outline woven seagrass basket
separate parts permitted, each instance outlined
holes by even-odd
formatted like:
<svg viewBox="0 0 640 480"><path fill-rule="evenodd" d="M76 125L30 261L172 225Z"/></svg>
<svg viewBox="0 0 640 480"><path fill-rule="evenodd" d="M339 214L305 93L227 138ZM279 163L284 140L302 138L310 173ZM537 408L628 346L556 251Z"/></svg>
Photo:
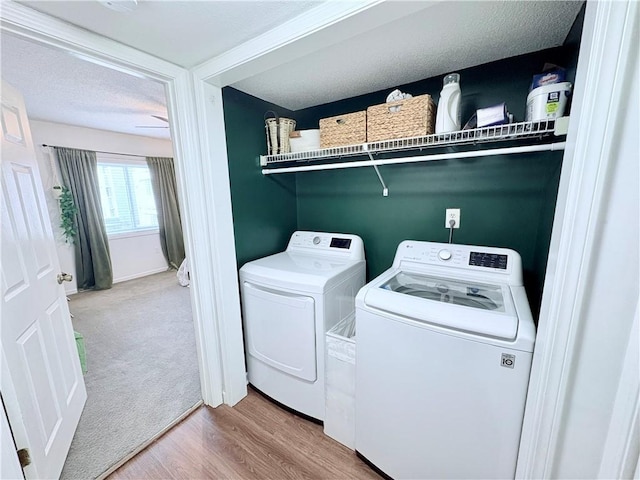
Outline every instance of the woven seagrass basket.
<svg viewBox="0 0 640 480"><path fill-rule="evenodd" d="M327 148L340 146L361 144L367 142L367 135L366 128L367 124L366 115L366 110L322 119L319 121L320 133L320 144L321 148Z"/></svg>
<svg viewBox="0 0 640 480"><path fill-rule="evenodd" d="M436 107L430 95L426 94L407 99L371 106L367 110L367 139L369 143L384 140L415 137L428 135L434 133Z"/></svg>
<svg viewBox="0 0 640 480"><path fill-rule="evenodd" d="M281 117L276 113L272 111L267 111L265 114L265 125L268 151L267 155L273 155L287 153L291 152L289 137L291 132L295 130L296 121L292 119ZM274 118L268 118L271 114Z"/></svg>

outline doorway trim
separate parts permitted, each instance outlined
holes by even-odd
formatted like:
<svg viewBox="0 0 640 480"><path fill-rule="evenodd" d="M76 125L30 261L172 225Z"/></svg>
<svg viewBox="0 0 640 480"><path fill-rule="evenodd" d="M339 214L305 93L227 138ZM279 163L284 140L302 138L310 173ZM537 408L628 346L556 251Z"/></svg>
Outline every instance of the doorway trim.
<svg viewBox="0 0 640 480"><path fill-rule="evenodd" d="M165 86L174 149L179 201L183 207L183 225L186 254L190 257L190 269L193 280L190 290L202 395L205 404L216 407L223 402L223 378L221 372L220 341L217 332L219 318L226 315L225 308L234 298L221 302L212 277L228 277L230 272L220 272L217 252L228 252L229 242L233 248L233 223L219 222L213 226L208 223L209 209L215 212L218 208L218 198L210 193L210 171L204 167L200 155L198 130L191 76L188 70L96 34L79 28L13 2L4 2L0 11L0 28L8 33L73 54L84 56L88 60L122 72L160 82ZM235 301L239 305L239 293Z"/></svg>
<svg viewBox="0 0 640 480"><path fill-rule="evenodd" d="M634 60L637 52L638 4L633 0L621 1L587 1L572 104L572 111L563 163L544 286L541 309L517 466L516 478L552 478L558 476L559 463L563 461L562 442L572 425L568 424L572 397L584 395L584 391L575 386L577 364L586 360L594 362L603 352L584 349L585 339L582 335L589 323L597 321L588 306L593 275L599 257L620 253L605 251L598 241L601 229L607 227L601 218L614 194L609 183L618 156L616 137L627 103L623 88L633 79ZM612 377L617 375L620 386L626 372L638 361L627 355L619 370L610 372ZM615 427L615 420L620 417L628 418L623 401L612 406L610 427ZM624 351L628 347L626 338L624 342L602 341L604 351ZM619 465L637 463L637 451L628 450L617 458ZM614 434L602 440L603 452L609 452L618 440ZM627 317L618 318L618 328L631 328L634 321L633 312ZM617 298L600 298L601 305L616 305ZM614 280L626 285L629 279L619 277ZM627 137L624 142L638 141ZM574 457L567 461L581 461ZM610 477L610 472L601 478Z"/></svg>

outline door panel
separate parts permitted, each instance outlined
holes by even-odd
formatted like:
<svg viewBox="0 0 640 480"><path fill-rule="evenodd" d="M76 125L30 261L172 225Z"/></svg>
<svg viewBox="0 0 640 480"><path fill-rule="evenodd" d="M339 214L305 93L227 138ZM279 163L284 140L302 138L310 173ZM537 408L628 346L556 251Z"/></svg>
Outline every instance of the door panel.
<svg viewBox="0 0 640 480"><path fill-rule="evenodd" d="M1 251L2 267L2 289L5 301L9 301L11 297L19 293L20 290L27 287L27 275L25 263L22 252L18 247L16 234L14 233L16 228L8 213L6 202L2 201L0 207L2 211L2 228L0 241L2 246Z"/></svg>
<svg viewBox="0 0 640 480"><path fill-rule="evenodd" d="M36 414L31 420L38 428L43 442L47 442L60 419L60 410L55 393L54 385L50 382L51 377L44 349L44 341L39 323L37 320L16 341L22 361L25 366L25 382L29 392L29 396L34 404L32 408Z"/></svg>
<svg viewBox="0 0 640 480"><path fill-rule="evenodd" d="M37 198L37 191L38 187L42 190L42 184L36 185L36 177L40 181L38 175L34 172L32 168L26 168L22 165L11 164L17 193L21 201L22 215L26 220L27 233L28 238L32 240L31 247L38 277L41 276L52 270L51 250L46 243L46 225L44 224L43 213Z"/></svg>
<svg viewBox="0 0 640 480"><path fill-rule="evenodd" d="M32 464L24 469L26 478L57 478L61 472L86 399L86 393L64 289L57 282L56 277L60 270L50 221L38 169L23 101L19 93L2 81L2 158L1 162L2 212L2 291L1 300L2 328L0 332L3 360L1 386L3 392L12 392L5 398L8 418L14 432L17 448L29 448Z"/></svg>
<svg viewBox="0 0 640 480"><path fill-rule="evenodd" d="M64 325L67 321L63 310L58 303L54 303L46 312L47 318L45 325L47 328L47 335L51 335L53 341L49 343L60 346L49 354L55 359L55 366L59 373L57 376L60 380L56 386L58 388L60 398L68 399L73 392L76 382L76 378L73 371L69 369L65 369L63 365L68 365L72 362L78 354L75 340L72 342L65 333Z"/></svg>
<svg viewBox="0 0 640 480"><path fill-rule="evenodd" d="M283 372L308 381L315 381L317 377L315 325L315 303L312 297L281 292L273 292L247 282L243 282L245 322L248 348L248 353L263 362Z"/></svg>

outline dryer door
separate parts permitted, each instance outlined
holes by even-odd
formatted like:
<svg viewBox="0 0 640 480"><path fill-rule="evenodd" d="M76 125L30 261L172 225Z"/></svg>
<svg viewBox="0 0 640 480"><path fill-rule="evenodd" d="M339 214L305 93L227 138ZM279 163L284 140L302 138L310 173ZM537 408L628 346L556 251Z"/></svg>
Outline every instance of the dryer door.
<svg viewBox="0 0 640 480"><path fill-rule="evenodd" d="M313 297L298 295L286 292L269 290L261 286L244 281L243 286L243 305L246 337L249 355L279 370L308 381L316 381L315 303Z"/></svg>

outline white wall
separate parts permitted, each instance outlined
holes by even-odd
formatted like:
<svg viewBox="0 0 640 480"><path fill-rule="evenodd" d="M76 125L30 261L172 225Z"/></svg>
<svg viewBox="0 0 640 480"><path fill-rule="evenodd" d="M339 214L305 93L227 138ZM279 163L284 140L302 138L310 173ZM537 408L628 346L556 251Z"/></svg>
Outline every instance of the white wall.
<svg viewBox="0 0 640 480"><path fill-rule="evenodd" d="M62 271L74 274L74 281L64 284L67 294L77 293L77 285L75 281L75 263L73 245L66 243L59 226L60 218L57 201L53 195L52 187L57 183L56 174L59 179L58 167L50 159L46 149L40 148L42 144L89 150L148 156L174 157L171 140L166 140L111 132L34 120L30 120L31 130L52 224ZM167 270L167 263L162 253L158 233L140 235L120 236L109 239L114 281L115 283Z"/></svg>
<svg viewBox="0 0 640 480"><path fill-rule="evenodd" d="M152 233L138 233L125 236L109 237L110 254L112 263L113 277L114 283L120 282L168 270L168 265L162 253L159 235L156 231Z"/></svg>

